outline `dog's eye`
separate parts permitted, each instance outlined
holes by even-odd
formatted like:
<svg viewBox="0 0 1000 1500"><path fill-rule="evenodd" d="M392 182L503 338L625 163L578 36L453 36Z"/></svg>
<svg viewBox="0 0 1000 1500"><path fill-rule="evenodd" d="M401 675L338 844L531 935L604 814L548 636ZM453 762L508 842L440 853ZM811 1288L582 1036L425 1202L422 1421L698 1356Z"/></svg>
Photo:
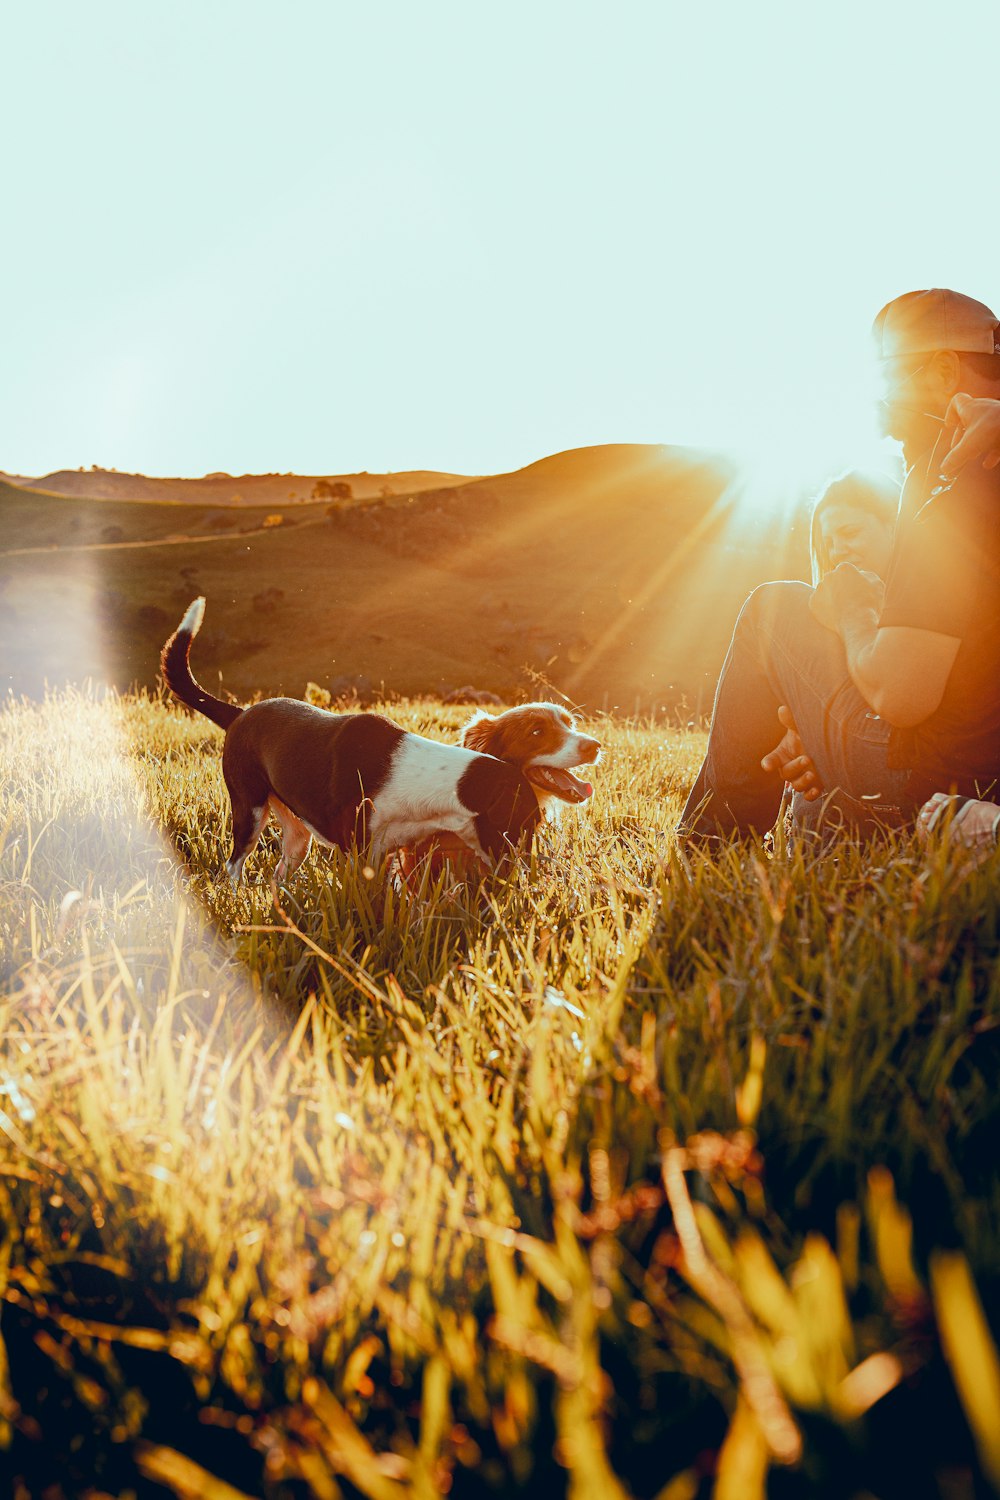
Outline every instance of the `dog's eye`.
<svg viewBox="0 0 1000 1500"><path fill-rule="evenodd" d="M531 732L533 737L539 736L542 732L541 728L534 728Z"/></svg>

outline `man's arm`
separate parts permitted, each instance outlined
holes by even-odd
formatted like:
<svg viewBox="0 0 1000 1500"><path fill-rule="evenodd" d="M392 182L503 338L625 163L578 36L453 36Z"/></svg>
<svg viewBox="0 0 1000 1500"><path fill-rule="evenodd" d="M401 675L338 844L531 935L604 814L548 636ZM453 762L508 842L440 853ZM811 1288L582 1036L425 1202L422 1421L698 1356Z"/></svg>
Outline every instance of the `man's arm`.
<svg viewBox="0 0 1000 1500"><path fill-rule="evenodd" d="M896 728L912 728L927 719L940 705L960 644L957 638L911 627L893 626L877 628L867 645L858 638L853 646L848 646L847 635L843 636L852 678L878 715ZM851 667L852 649L856 664Z"/></svg>
<svg viewBox="0 0 1000 1500"><path fill-rule="evenodd" d="M883 593L881 581L849 564L842 564L822 579L812 595L811 610L819 621L842 637L850 675L864 698L879 716L897 728L910 728L924 721L940 704L960 643L959 638L913 627L878 625Z"/></svg>

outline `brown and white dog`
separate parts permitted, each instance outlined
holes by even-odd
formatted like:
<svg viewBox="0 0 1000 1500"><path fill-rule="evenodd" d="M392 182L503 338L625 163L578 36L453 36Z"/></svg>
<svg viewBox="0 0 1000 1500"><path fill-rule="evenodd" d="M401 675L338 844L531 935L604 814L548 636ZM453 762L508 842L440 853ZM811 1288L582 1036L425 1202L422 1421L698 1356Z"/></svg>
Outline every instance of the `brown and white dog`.
<svg viewBox="0 0 1000 1500"><path fill-rule="evenodd" d="M369 841L373 860L404 846L415 848L437 833L457 837L484 868L492 868L531 834L542 816L539 794L580 802L592 789L563 770L568 753L577 756L573 763L598 759L599 743L562 726L562 740L569 736L575 748L557 747L540 720L527 726L528 739L537 743L541 759L533 774L542 781L533 783L522 764L481 752L476 744L448 745L408 732L383 715L369 712L333 714L295 699L273 698L243 708L212 696L195 680L189 664L190 647L203 622L205 600L195 599L161 652L161 667L166 684L178 698L225 729L223 773L232 806L233 850L226 867L234 887L272 812L282 827L282 855L275 878L287 879L305 859L313 836L326 845L349 849L356 841ZM465 730L474 740L490 733L478 714ZM560 710L552 705L528 705L533 709ZM571 794L558 790L574 782Z"/></svg>
<svg viewBox="0 0 1000 1500"><path fill-rule="evenodd" d="M600 758L601 746L597 739L579 732L572 714L552 702L533 702L493 715L480 710L464 725L461 744L519 767L533 786L542 814L551 819L557 816L559 803L579 804L592 796L591 784L571 774L571 768L594 763ZM484 872L482 865L461 841L437 831L414 844L408 844L397 850L396 871L406 883L414 883L426 867L434 877L450 864L453 874L473 877Z"/></svg>

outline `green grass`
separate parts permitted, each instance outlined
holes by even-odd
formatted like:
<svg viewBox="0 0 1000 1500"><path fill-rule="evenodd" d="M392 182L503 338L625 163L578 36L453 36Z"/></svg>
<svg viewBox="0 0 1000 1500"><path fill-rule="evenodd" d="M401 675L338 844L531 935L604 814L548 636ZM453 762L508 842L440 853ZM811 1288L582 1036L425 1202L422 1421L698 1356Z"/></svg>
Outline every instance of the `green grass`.
<svg viewBox="0 0 1000 1500"><path fill-rule="evenodd" d="M0 714L0 1224L0 1461L25 1495L414 1496L532 1493L682 1497L980 1495L1000 1478L1000 1374L987 1327L1000 1309L997 1062L1000 1025L998 858L970 870L943 849L894 838L862 852L843 840L826 854L737 844L716 855L678 855L670 832L703 745L700 735L607 719L593 806L540 834L530 862L482 891L431 884L416 898L397 895L358 858L314 853L277 904L266 879L277 852L267 840L238 896L218 880L227 836L216 730L142 695L99 701L71 691ZM464 711L416 700L388 706L406 727L454 739Z"/></svg>

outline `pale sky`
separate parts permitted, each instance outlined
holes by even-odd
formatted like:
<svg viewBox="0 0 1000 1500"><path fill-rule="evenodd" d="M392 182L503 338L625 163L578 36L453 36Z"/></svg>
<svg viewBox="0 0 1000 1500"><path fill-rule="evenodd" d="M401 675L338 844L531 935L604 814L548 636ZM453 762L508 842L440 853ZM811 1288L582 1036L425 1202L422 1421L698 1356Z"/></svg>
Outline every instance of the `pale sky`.
<svg viewBox="0 0 1000 1500"><path fill-rule="evenodd" d="M33 3L4 7L0 264L5 295L0 346L0 470L32 474L91 464L162 474L291 470L312 473L433 467L477 474L509 469L564 448L604 442L671 442L755 450L779 467L870 458L868 327L883 302L909 288L950 285L1000 308L996 150L1000 8L993 0L952 8L920 3L599 3L287 0Z"/></svg>

